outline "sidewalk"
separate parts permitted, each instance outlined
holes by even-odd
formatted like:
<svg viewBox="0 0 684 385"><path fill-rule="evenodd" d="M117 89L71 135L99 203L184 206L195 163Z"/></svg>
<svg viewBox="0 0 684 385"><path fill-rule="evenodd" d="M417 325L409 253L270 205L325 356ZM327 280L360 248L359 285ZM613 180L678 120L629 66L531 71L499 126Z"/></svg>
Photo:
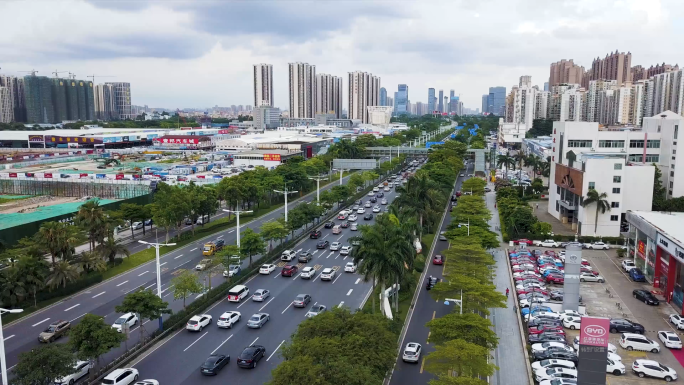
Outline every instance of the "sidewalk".
<svg viewBox="0 0 684 385"><path fill-rule="evenodd" d="M548 212L548 208L549 200L541 200L539 201L530 201L529 203L532 208L533 214L537 217L540 222L544 222L549 223L552 227L552 232L557 235L565 235L574 236L576 231L572 229L570 224L564 224L550 214Z"/></svg>
<svg viewBox="0 0 684 385"><path fill-rule="evenodd" d="M525 358L524 351L526 347L522 345L520 330L518 325L517 314L512 308L514 304L512 299L509 299L508 308L497 308L491 309L490 320L494 326L494 330L499 339L498 347L492 353L494 362L499 368L489 380L489 384L502 385L526 385L531 383L528 373L528 363ZM510 287L510 281L505 250L507 244L501 243L499 248L493 252L496 263L494 271L494 283L498 290L503 292ZM495 208L495 192L485 194L486 203L492 214L490 222L490 227L498 236L501 241L500 222L498 212Z"/></svg>

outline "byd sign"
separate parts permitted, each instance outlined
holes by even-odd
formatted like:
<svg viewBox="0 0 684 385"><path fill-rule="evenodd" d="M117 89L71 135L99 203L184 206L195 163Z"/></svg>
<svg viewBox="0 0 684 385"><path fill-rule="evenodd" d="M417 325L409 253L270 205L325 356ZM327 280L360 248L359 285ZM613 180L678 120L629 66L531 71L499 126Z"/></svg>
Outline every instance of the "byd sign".
<svg viewBox="0 0 684 385"><path fill-rule="evenodd" d="M584 328L584 330L585 334L591 337L602 337L607 333L606 329L600 326L594 325L590 325Z"/></svg>
<svg viewBox="0 0 684 385"><path fill-rule="evenodd" d="M607 347L608 343L608 331L610 326L610 322L608 318L590 317L582 317L581 323L582 325L580 336L580 345L586 345Z"/></svg>

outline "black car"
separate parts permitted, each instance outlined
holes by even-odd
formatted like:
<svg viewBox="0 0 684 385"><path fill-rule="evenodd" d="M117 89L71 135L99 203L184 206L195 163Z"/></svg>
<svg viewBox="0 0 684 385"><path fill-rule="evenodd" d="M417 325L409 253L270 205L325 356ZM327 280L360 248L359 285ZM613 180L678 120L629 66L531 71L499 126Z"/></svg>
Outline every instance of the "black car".
<svg viewBox="0 0 684 385"><path fill-rule="evenodd" d="M237 366L245 368L254 368L257 366L257 362L264 357L265 353L265 347L260 345L251 345L243 350L240 354L237 359Z"/></svg>
<svg viewBox="0 0 684 385"><path fill-rule="evenodd" d="M649 305L658 306L659 304L659 300L650 292L646 290L641 289L637 289L633 290L633 297Z"/></svg>
<svg viewBox="0 0 684 385"><path fill-rule="evenodd" d="M322 241L318 241L316 246L318 250L319 249L327 249L329 245L329 242L326 240L320 240Z"/></svg>
<svg viewBox="0 0 684 385"><path fill-rule="evenodd" d="M298 262L302 263L306 263L312 260L313 259L313 255L309 252L303 252L299 255L298 260Z"/></svg>
<svg viewBox="0 0 684 385"><path fill-rule="evenodd" d="M435 285L438 281L438 278L436 277L430 276L428 279L428 281L426 287L427 290L431 290Z"/></svg>
<svg viewBox="0 0 684 385"><path fill-rule="evenodd" d="M348 228L349 226L350 225L348 221L346 221L340 224L341 229L342 228Z"/></svg>
<svg viewBox="0 0 684 385"><path fill-rule="evenodd" d="M528 327L550 326L562 326L562 321L558 319L535 318L529 322L528 323Z"/></svg>
<svg viewBox="0 0 684 385"><path fill-rule="evenodd" d="M317 230L315 230L310 233L310 239L316 239L320 237L321 235L321 231Z"/></svg>
<svg viewBox="0 0 684 385"><path fill-rule="evenodd" d="M211 354L205 361L201 366L200 370L203 375L217 375L220 370L229 363L230 359L230 355L216 354Z"/></svg>
<svg viewBox="0 0 684 385"><path fill-rule="evenodd" d="M555 342L567 342L565 336L559 333L547 332L537 334L532 334L527 337L530 344L534 343Z"/></svg>
<svg viewBox="0 0 684 385"><path fill-rule="evenodd" d="M366 220L372 220L373 218L373 214L371 213L367 213L369 214L364 215L363 219Z"/></svg>
<svg viewBox="0 0 684 385"><path fill-rule="evenodd" d="M484 191L487 192L491 192L492 191L491 188L487 187L485 187Z"/></svg>
<svg viewBox="0 0 684 385"><path fill-rule="evenodd" d="M329 221L324 224L324 228L329 229L334 227L335 225L335 223L333 221Z"/></svg>
<svg viewBox="0 0 684 385"><path fill-rule="evenodd" d="M380 192L376 194L377 199L378 198L382 198L384 197L384 193L382 192Z"/></svg>
<svg viewBox="0 0 684 385"><path fill-rule="evenodd" d="M371 203L375 203L377 202L377 198L375 197L373 197L370 199Z"/></svg>
<svg viewBox="0 0 684 385"><path fill-rule="evenodd" d="M577 354L565 351L559 350L549 350L543 351L533 353L533 360L538 361L548 359L559 359L571 361L577 364L578 362L578 358Z"/></svg>
<svg viewBox="0 0 684 385"><path fill-rule="evenodd" d="M611 333L619 333L617 332L624 333L622 332L643 334L645 330L643 325L631 321L626 319L621 319L617 318L615 319L610 319L610 325L609 329Z"/></svg>
<svg viewBox="0 0 684 385"><path fill-rule="evenodd" d="M458 200L458 198L455 194L451 196L451 201L454 202Z"/></svg>
<svg viewBox="0 0 684 385"><path fill-rule="evenodd" d="M358 199L360 200L358 200L354 203L357 205L361 205L362 204L362 200Z"/></svg>

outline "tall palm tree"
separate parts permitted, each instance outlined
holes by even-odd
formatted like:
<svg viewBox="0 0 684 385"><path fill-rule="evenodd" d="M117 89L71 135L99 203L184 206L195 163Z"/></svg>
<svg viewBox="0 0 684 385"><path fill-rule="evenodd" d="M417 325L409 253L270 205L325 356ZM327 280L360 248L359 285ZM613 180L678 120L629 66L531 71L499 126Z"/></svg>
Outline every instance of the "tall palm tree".
<svg viewBox="0 0 684 385"><path fill-rule="evenodd" d="M59 287L65 287L69 283L73 282L78 279L79 273L76 267L72 265L65 261L61 261L53 266L52 270L49 275L47 281L47 286L53 289Z"/></svg>
<svg viewBox="0 0 684 385"><path fill-rule="evenodd" d="M38 258L27 256L22 256L17 263L17 267L24 285L24 287L27 293L34 297L34 306L37 306L37 291L43 289L45 286L45 281L49 271L49 266L42 256Z"/></svg>
<svg viewBox="0 0 684 385"><path fill-rule="evenodd" d="M516 162L515 159L507 154L499 154L496 159L496 163L498 168L515 169ZM506 178L507 180L507 175Z"/></svg>
<svg viewBox="0 0 684 385"><path fill-rule="evenodd" d="M27 294L25 288L25 283L21 276L19 269L16 267L9 267L0 272L0 297L5 306L14 306L23 301Z"/></svg>
<svg viewBox="0 0 684 385"><path fill-rule="evenodd" d="M79 255L77 260L79 266L84 272L88 273L94 271L104 271L107 267L105 262L101 254L97 251L84 251Z"/></svg>
<svg viewBox="0 0 684 385"><path fill-rule="evenodd" d="M109 235L105 241L98 245L98 250L104 258L106 258L111 262L113 262L117 255L123 254L128 257L130 254L129 250L119 240L115 239L113 235Z"/></svg>
<svg viewBox="0 0 684 385"><path fill-rule="evenodd" d="M548 161L540 161L539 164L539 171L541 175L548 178L547 189L551 188L550 187L550 162Z"/></svg>
<svg viewBox="0 0 684 385"><path fill-rule="evenodd" d="M65 224L58 222L46 222L41 225L39 230L35 236L35 241L46 249L51 255L52 264L54 265L63 245L64 233L63 228Z"/></svg>
<svg viewBox="0 0 684 385"><path fill-rule="evenodd" d="M594 233L596 234L598 221L599 210L602 214L611 210L610 203L607 199L608 197L606 193L600 193L594 189L589 189L586 196L581 203L582 207L586 207L592 204L596 204L595 223L595 229Z"/></svg>
<svg viewBox="0 0 684 385"><path fill-rule="evenodd" d="M91 251L94 249L97 238L97 234L102 232L102 228L106 226L107 218L103 210L99 205L99 200L90 200L80 206L75 218L75 223L83 229L88 235Z"/></svg>
<svg viewBox="0 0 684 385"><path fill-rule="evenodd" d="M419 233L419 238L422 239L422 231L425 219L431 214L432 210L436 209L439 205L441 197L439 191L439 185L425 174L418 174L409 179L406 185L397 188L397 192L401 194L396 200L396 205L402 207L418 216L420 228Z"/></svg>

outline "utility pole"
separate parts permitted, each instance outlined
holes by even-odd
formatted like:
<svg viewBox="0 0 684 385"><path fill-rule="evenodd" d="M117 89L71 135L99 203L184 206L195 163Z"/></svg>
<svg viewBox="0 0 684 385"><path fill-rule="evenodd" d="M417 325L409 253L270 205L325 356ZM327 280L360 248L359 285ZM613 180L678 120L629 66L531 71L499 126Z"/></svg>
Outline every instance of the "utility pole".
<svg viewBox="0 0 684 385"><path fill-rule="evenodd" d="M323 179L320 175L316 177L309 177L308 179L317 181L317 196L316 194L317 200L317 204L320 205L320 180Z"/></svg>
<svg viewBox="0 0 684 385"><path fill-rule="evenodd" d="M159 248L162 246L173 246L177 244L175 243L163 244L159 243L155 243L139 240L138 242L143 244L147 244L149 246L155 247L156 251L156 263L157 285L157 293L160 299L162 297L161 288L160 257L160 253ZM160 315L159 322L159 329L163 331L163 319Z"/></svg>
<svg viewBox="0 0 684 385"><path fill-rule="evenodd" d="M289 191L286 186L284 190L283 191L279 190L272 190L275 192L280 193L284 195L285 203L285 220L287 223L288 219L288 203L287 198L288 194L292 193L296 193L299 191Z"/></svg>
<svg viewBox="0 0 684 385"><path fill-rule="evenodd" d="M460 313L462 316L462 299L463 301L462 293L462 289L461 292L460 298L459 300L455 299L446 298L444 304L446 305L450 305L450 302L454 302L459 305L460 309Z"/></svg>
<svg viewBox="0 0 684 385"><path fill-rule="evenodd" d="M243 213L245 214L254 212L251 210L242 210L244 211L237 210L233 210L223 209L224 212L232 213L236 214L237 221L236 225L237 229L237 241L236 243L239 249L240 246L240 214Z"/></svg>

